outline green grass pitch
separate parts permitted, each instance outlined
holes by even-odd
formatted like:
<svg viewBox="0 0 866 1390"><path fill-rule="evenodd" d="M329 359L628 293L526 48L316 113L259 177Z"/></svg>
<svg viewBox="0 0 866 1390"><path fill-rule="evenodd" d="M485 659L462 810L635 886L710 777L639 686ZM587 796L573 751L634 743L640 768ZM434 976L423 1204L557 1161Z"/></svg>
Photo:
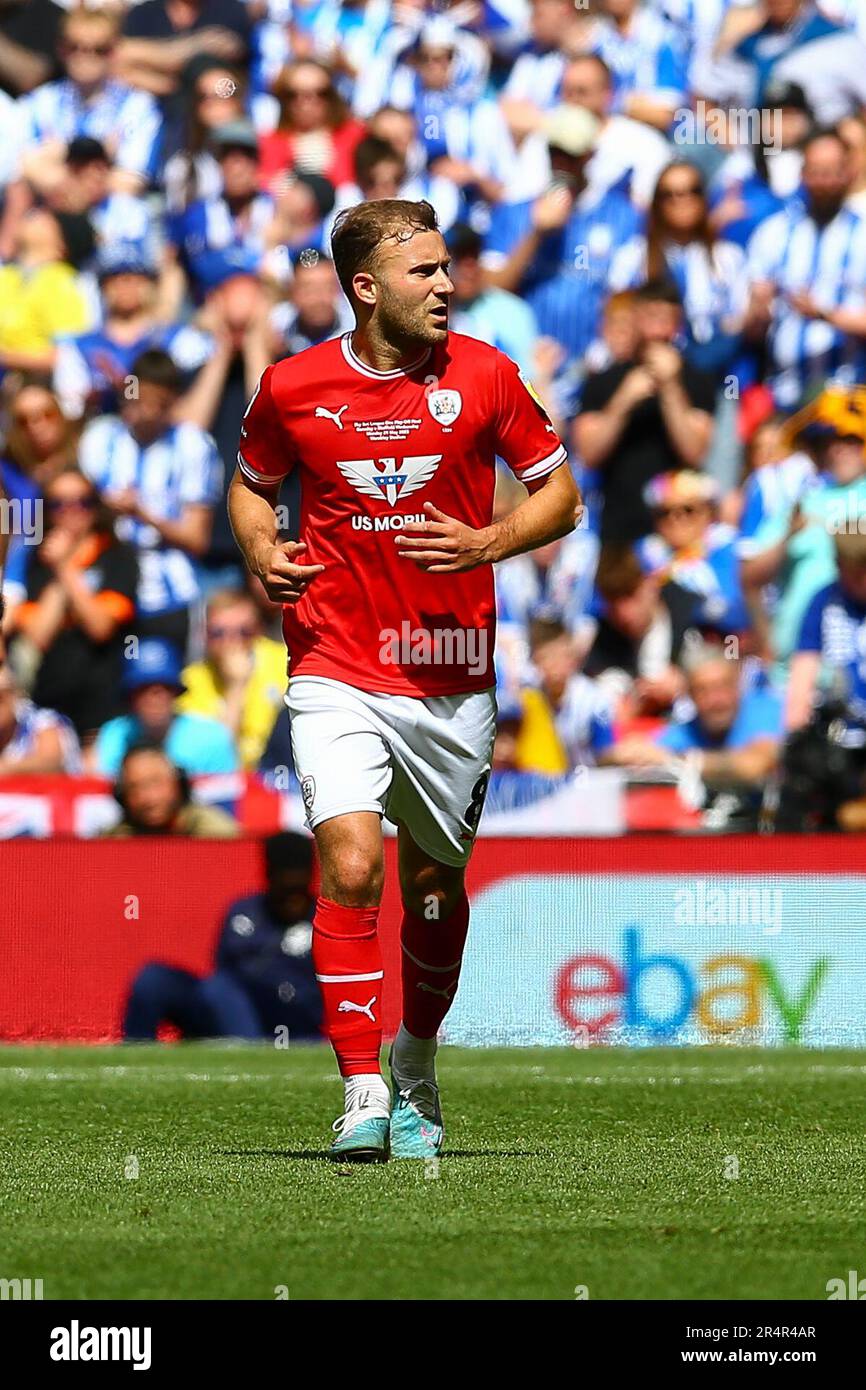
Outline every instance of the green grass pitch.
<svg viewBox="0 0 866 1390"><path fill-rule="evenodd" d="M163 1048L0 1048L0 1278L43 1278L44 1298L298 1299L573 1299L581 1286L591 1299L826 1299L826 1281L864 1267L866 1053L736 1049L440 1051L447 1149L438 1166L403 1162L348 1168L322 1157L342 1094L327 1050L185 1044Z"/></svg>

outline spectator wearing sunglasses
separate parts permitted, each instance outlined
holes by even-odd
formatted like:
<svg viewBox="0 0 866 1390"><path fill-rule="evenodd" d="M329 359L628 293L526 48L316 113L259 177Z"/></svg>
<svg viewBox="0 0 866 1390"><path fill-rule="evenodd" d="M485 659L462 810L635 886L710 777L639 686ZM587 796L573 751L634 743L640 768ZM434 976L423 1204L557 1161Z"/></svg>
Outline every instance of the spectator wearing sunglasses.
<svg viewBox="0 0 866 1390"><path fill-rule="evenodd" d="M335 189L354 181L353 153L365 132L363 124L352 116L334 87L329 69L319 62L305 60L287 64L275 79L272 90L279 104L279 118L275 129L261 138L259 150L259 172L261 187L277 194L282 179L290 171L324 176Z"/></svg>
<svg viewBox="0 0 866 1390"><path fill-rule="evenodd" d="M263 636L258 610L252 598L241 590L226 589L213 592L207 604L206 644L204 658L188 666L182 674L186 692L178 700L177 709L181 712L217 720L227 728L238 749L244 769L256 768L283 703L287 682L284 645Z"/></svg>
<svg viewBox="0 0 866 1390"><path fill-rule="evenodd" d="M621 249L612 263L610 281L613 291L635 288L649 279L670 278L678 288L682 302L686 336L685 355L692 364L721 378L731 367L739 350L747 297L745 254L740 246L717 237L712 229L703 177L698 169L687 160L670 163L660 174L649 209L646 234L635 237Z"/></svg>
<svg viewBox="0 0 866 1390"><path fill-rule="evenodd" d="M724 635L744 633L752 626L740 585L735 529L717 519L720 488L713 478L692 470L685 469L658 475L647 484L643 495L653 514L654 531L637 543L638 556L645 571L659 577L662 583L672 580L685 589L697 595L701 601L695 617L702 626Z"/></svg>
<svg viewBox="0 0 866 1390"><path fill-rule="evenodd" d="M155 169L161 125L160 112L151 95L116 80L112 73L119 26L117 17L106 10L77 8L65 17L61 29L60 55L66 74L63 79L40 86L21 102L26 150L21 170L26 177L31 171L42 183L51 170L61 171L67 143L86 135L102 142L114 159L111 181L113 190L136 194L144 189Z"/></svg>
<svg viewBox="0 0 866 1390"><path fill-rule="evenodd" d="M114 537L111 514L102 506L92 482L71 466L49 483L45 491L47 534L29 566L26 600L12 613L13 663L29 688L35 705L52 708L67 717L83 740L122 709L119 688L124 638L133 625L138 568L134 548Z"/></svg>

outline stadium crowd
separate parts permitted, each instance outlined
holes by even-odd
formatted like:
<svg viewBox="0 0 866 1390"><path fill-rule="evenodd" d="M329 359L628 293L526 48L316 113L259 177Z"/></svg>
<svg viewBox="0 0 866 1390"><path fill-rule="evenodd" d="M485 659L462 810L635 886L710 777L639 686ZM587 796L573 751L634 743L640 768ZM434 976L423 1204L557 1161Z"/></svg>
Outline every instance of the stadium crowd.
<svg viewBox="0 0 866 1390"><path fill-rule="evenodd" d="M789 744L811 727L821 691L844 707L851 747L866 713L866 266L866 5L859 0L455 0L138 0L92 4L0 0L0 468L2 472L6 665L0 678L0 774L101 772L123 784L124 833L183 825L183 833L232 834L232 825L190 815L187 778L241 769L270 778L291 764L278 610L241 565L224 508L242 412L264 366L350 329L351 318L328 256L329 232L339 210L370 197L427 198L435 207L452 256L452 329L493 343L516 360L560 432L586 503L581 525L566 538L497 569L499 726L493 793L519 804L587 765L611 765L693 780L754 810ZM510 510L523 488L503 469L496 508ZM287 536L298 513L291 480L285 488ZM840 824L863 824L853 792Z"/></svg>

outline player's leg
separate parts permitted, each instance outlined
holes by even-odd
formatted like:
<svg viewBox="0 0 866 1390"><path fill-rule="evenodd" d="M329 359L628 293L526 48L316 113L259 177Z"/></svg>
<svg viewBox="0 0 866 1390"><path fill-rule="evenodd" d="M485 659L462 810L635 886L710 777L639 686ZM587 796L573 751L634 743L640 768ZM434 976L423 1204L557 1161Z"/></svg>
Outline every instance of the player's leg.
<svg viewBox="0 0 866 1390"><path fill-rule="evenodd" d="M469 905L464 886L464 866L443 863L416 844L406 826L400 826L398 846L401 892L404 909L401 928L403 1018L389 1056L394 1090L391 1124L392 1153L396 1157L427 1157L440 1153L444 1134L435 1066L438 1031L456 994L469 920Z"/></svg>
<svg viewBox="0 0 866 1390"><path fill-rule="evenodd" d="M334 1049L345 1088L345 1110L335 1126L338 1136L331 1148L332 1156L366 1160L384 1157L387 1152L389 1093L380 1071L382 960L377 931L384 868L381 815L391 780L389 753L380 731L370 724L361 693L334 683L298 679L291 684L287 701L291 715L294 759L303 790L308 820L318 843L321 886L314 917L313 960L323 1000L325 1032Z"/></svg>
<svg viewBox="0 0 866 1390"><path fill-rule="evenodd" d="M464 886L464 873L480 818L489 775L495 726L495 702L492 690L468 695L424 700L417 705L414 718L408 728L397 724L392 742L395 773L388 813L400 823L399 857L404 913L401 926L403 1017L390 1057L395 1092L391 1125L391 1149L393 1157L422 1157L440 1152L444 1135L435 1069L436 1035L456 993L469 921L469 905Z"/></svg>
<svg viewBox="0 0 866 1390"><path fill-rule="evenodd" d="M345 1088L344 1115L336 1122L337 1137L332 1146L332 1156L362 1160L385 1157L389 1126L390 1096L379 1065L382 1040L381 1011L383 968L378 936L378 919L384 872L381 820L376 813L361 811L335 817L315 827L322 884L314 918L313 960L323 1000L325 1031L335 1052Z"/></svg>

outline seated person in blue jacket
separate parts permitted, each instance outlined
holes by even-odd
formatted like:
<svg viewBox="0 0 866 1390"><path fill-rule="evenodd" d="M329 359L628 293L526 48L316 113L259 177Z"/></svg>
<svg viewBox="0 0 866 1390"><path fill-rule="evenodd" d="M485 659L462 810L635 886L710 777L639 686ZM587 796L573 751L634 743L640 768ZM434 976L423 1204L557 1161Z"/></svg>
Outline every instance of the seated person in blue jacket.
<svg viewBox="0 0 866 1390"><path fill-rule="evenodd" d="M313 897L313 840L297 833L281 832L263 840L265 890L236 900L225 914L216 948L214 973L201 978L188 971L156 962L145 965L132 982L123 1020L123 1038L134 1041L155 1040L160 1023L173 1023L186 1039L222 1037L273 1041L281 1027L290 1041L310 1041L320 1039L321 1001L311 957Z"/></svg>
<svg viewBox="0 0 866 1390"><path fill-rule="evenodd" d="M618 741L609 760L628 766L666 766L675 770L688 759L706 787L715 792L735 787L759 793L776 767L783 734L783 709L780 694L763 683L747 664L726 656L724 647L696 642L689 644L681 661L688 679L688 699L652 740L639 734Z"/></svg>

